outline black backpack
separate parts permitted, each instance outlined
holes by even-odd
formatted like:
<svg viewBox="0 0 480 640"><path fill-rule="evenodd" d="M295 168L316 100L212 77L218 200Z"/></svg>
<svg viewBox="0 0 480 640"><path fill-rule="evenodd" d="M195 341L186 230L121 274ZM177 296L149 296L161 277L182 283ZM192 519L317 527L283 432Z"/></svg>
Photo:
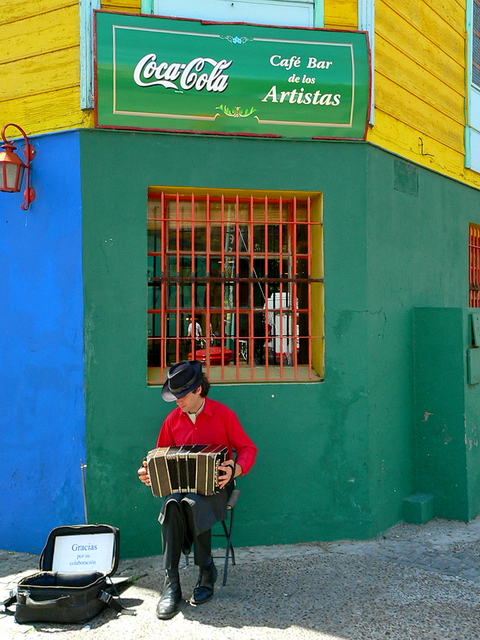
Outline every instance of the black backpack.
<svg viewBox="0 0 480 640"><path fill-rule="evenodd" d="M98 525L74 525L57 527L50 532L39 562L40 572L21 579L7 600L3 604L6 610L16 602L15 618L18 623L45 622L70 623L82 623L94 617L108 605L118 611L133 612L124 608L118 596L118 587L127 583L130 578L113 578L119 562L119 529L110 525L100 524Z"/></svg>

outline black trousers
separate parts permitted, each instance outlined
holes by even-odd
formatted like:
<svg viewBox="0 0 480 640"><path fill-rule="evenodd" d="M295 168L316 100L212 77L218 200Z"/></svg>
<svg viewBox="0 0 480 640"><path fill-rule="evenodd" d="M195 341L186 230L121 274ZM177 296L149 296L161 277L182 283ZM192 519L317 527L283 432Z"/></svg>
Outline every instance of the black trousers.
<svg viewBox="0 0 480 640"><path fill-rule="evenodd" d="M170 501L166 506L162 527L162 532L164 563L164 567L168 575L177 575L181 554L189 552L193 544L194 552L194 563L199 566L207 566L211 561L211 529L196 535L193 516L191 507L186 501Z"/></svg>

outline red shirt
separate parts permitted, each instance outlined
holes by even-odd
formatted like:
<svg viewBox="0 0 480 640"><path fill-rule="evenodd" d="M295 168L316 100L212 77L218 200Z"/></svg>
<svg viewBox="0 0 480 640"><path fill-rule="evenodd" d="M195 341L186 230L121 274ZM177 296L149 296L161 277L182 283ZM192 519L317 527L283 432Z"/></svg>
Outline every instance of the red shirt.
<svg viewBox="0 0 480 640"><path fill-rule="evenodd" d="M231 457L234 449L237 456L236 462L242 467L243 474L248 473L254 463L257 452L257 448L251 439L247 436L236 415L231 409L217 401L206 398L203 410L197 415L195 423L178 407L171 412L164 421L157 440L157 447L191 444L219 444L227 446Z"/></svg>

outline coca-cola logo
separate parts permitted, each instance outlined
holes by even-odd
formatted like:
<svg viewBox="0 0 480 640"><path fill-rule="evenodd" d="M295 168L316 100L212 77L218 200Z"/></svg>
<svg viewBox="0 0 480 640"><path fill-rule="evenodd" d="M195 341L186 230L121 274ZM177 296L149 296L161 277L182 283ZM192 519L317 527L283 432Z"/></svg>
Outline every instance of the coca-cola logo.
<svg viewBox="0 0 480 640"><path fill-rule="evenodd" d="M135 83L141 87L147 87L155 85L159 85L176 90L183 90L187 91L193 89L200 91L204 89L210 92L224 92L228 85L229 76L222 72L231 66L233 61L224 59L219 61L206 57L197 57L187 63L169 62L163 61L157 64L157 56L152 52L140 59L135 68L133 76Z"/></svg>

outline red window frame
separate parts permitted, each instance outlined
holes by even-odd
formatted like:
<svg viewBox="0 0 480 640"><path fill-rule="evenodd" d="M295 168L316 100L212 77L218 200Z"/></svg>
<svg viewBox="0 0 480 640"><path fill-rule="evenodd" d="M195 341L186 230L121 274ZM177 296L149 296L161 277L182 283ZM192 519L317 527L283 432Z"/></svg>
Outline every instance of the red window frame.
<svg viewBox="0 0 480 640"><path fill-rule="evenodd" d="M318 322L312 323L312 294L316 291L315 300L320 299L323 281L318 266L313 266L312 233L316 238L322 221L312 211L312 197L253 196L216 194L176 193L152 190L149 194L148 223L149 242L148 307L148 384L161 384L168 366L183 359L198 359L204 363L208 377L214 382L239 382L320 380L313 363L312 347L323 341ZM201 337L186 334L187 325L195 327L197 321L201 326Z"/></svg>
<svg viewBox="0 0 480 640"><path fill-rule="evenodd" d="M480 225L470 224L469 227L469 306L475 308L480 307Z"/></svg>

